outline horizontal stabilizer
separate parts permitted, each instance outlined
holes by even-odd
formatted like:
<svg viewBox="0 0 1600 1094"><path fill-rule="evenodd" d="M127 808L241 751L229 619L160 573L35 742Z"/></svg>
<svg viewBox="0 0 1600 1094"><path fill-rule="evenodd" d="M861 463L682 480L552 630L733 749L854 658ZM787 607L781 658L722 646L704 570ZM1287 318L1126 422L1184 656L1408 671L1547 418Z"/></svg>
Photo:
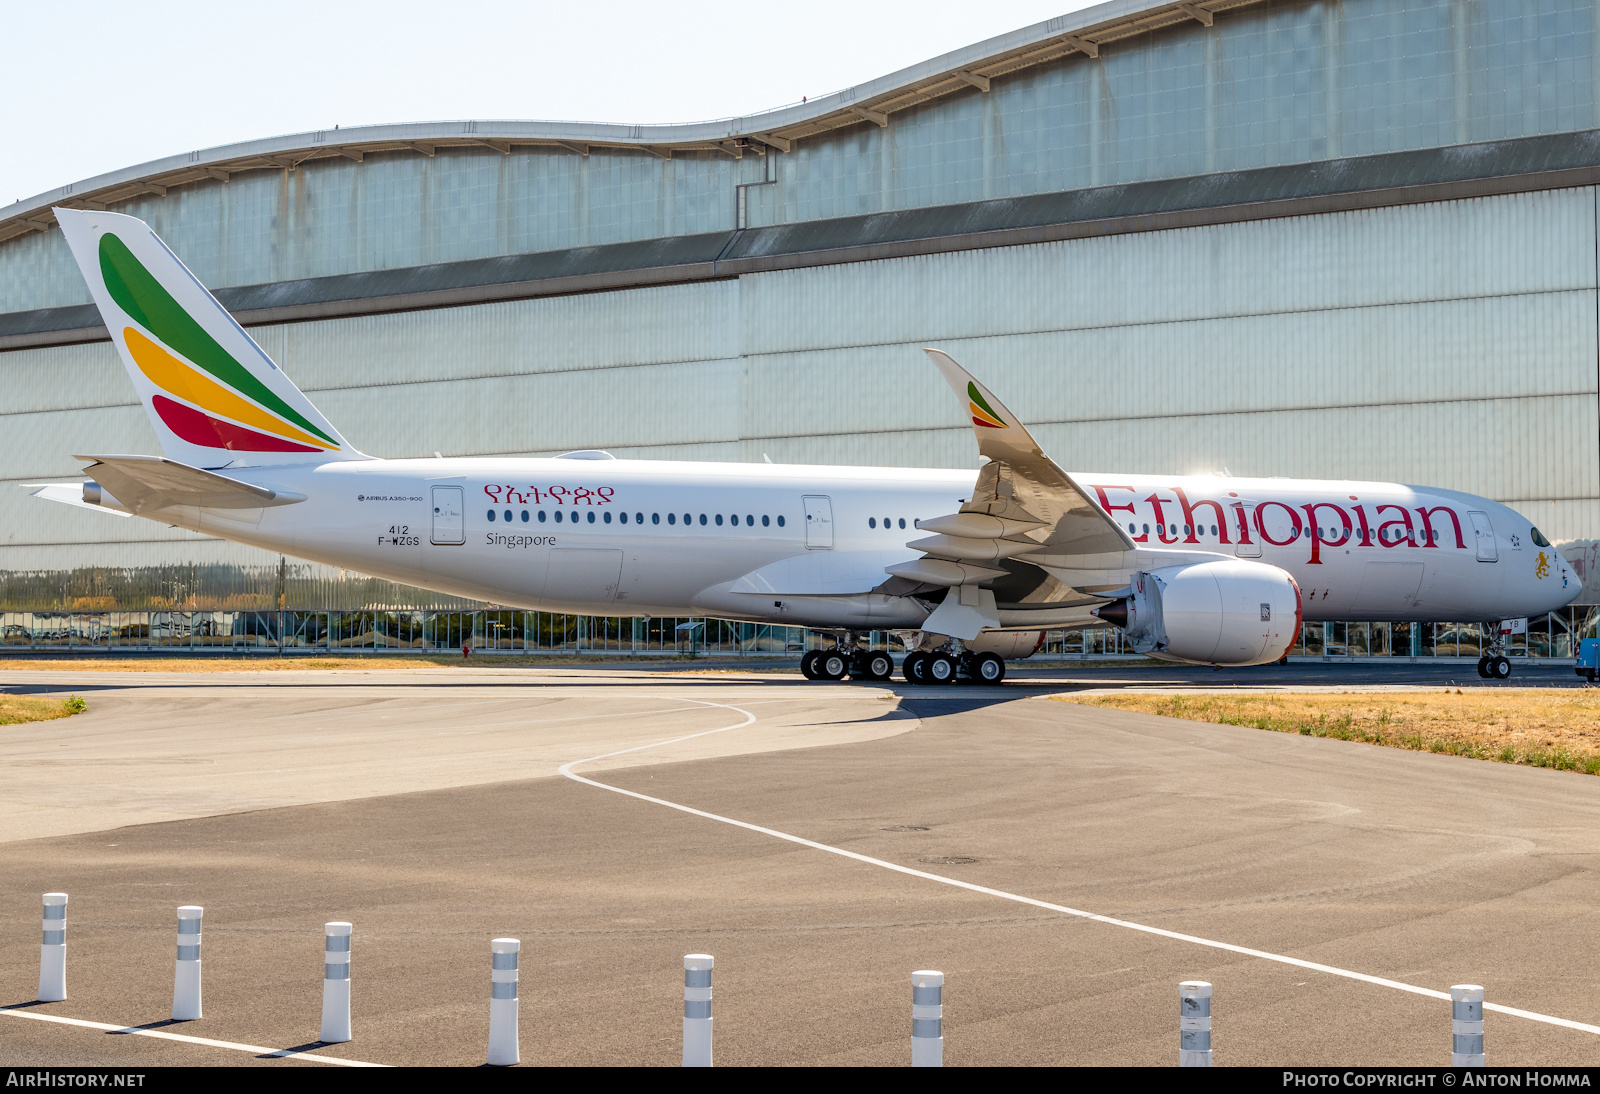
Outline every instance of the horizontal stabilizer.
<svg viewBox="0 0 1600 1094"><path fill-rule="evenodd" d="M56 483L54 484L24 484L24 488L29 490L32 496L51 501L72 505L102 513L107 513L125 518L132 514L120 510L91 503L84 498L82 483Z"/></svg>
<svg viewBox="0 0 1600 1094"><path fill-rule="evenodd" d="M75 456L91 464L86 470L130 512L140 514L174 506L220 509L253 509L290 504L305 500L304 495L270 489L160 457L140 455Z"/></svg>

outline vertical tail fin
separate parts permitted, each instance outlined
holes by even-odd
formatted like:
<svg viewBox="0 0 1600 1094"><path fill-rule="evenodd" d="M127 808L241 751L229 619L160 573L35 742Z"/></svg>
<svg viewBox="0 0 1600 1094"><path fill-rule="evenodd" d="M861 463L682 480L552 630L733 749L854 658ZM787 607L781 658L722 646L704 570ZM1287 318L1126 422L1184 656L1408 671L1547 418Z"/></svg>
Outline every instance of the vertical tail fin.
<svg viewBox="0 0 1600 1094"><path fill-rule="evenodd" d="M201 468L362 458L141 219L109 212L56 209L57 219L168 458Z"/></svg>

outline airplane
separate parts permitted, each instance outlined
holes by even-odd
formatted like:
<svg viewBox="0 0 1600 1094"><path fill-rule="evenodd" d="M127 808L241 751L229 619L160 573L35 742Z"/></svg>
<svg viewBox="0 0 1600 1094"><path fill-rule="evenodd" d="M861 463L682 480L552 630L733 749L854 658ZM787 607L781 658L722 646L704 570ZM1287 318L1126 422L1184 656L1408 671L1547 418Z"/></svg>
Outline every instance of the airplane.
<svg viewBox="0 0 1600 1094"><path fill-rule="evenodd" d="M1542 533L1514 509L1467 493L1384 482L1239 477L1068 473L1049 458L1013 411L942 350L924 350L950 387L979 447L978 470L620 460L603 451L575 451L551 458L372 458L349 443L142 220L112 212L56 209L57 219L159 440L163 455L86 455L88 482L29 485L37 497L105 512L137 516L274 552L511 608L606 615L709 616L810 629L834 643L801 659L806 678L889 680L895 662L862 641L869 630L897 632L907 649L902 675L912 684L1001 683L1009 660L1035 653L1046 629L1108 623L1122 630L1133 651L1166 661L1221 666L1260 666L1285 658L1307 620L1432 621L1504 621L1557 609L1577 598L1582 582ZM1511 667L1497 643L1479 663L1480 676L1507 677Z"/></svg>

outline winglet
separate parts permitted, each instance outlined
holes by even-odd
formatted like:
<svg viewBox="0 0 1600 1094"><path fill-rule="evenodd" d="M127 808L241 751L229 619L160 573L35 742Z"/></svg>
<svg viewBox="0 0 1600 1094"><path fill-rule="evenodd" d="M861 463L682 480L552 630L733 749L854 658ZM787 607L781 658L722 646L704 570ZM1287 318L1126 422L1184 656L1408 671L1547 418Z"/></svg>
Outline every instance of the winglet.
<svg viewBox="0 0 1600 1094"><path fill-rule="evenodd" d="M1021 421L992 393L946 353L933 347L923 350L939 370L960 401L973 427L980 454L992 460L1015 459L1020 455L1042 457L1043 452Z"/></svg>

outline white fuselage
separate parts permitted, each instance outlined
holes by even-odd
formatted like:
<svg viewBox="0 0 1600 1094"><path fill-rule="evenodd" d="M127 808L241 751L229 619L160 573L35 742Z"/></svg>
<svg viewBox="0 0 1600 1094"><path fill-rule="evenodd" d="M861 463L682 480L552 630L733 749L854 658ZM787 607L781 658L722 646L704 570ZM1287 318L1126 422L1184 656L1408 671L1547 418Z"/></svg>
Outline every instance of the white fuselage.
<svg viewBox="0 0 1600 1094"><path fill-rule="evenodd" d="M918 628L930 608L924 600L870 591L888 580L883 567L920 557L906 542L924 537L915 521L955 513L973 489L976 471L561 459L346 460L316 466L227 469L227 474L255 484L306 495L305 502L255 510L183 510L186 526L220 537L417 586L510 607L590 614L674 616L704 613L758 622L842 629ZM1019 560L1056 574L1060 587L1115 590L1136 571L1227 555L1280 566L1300 584L1305 619L1482 620L1520 617L1555 609L1576 597L1580 583L1556 550L1538 543L1529 521L1505 506L1466 494L1377 482L1081 474L1073 476L1135 540L1135 551L1085 560L1042 551ZM1078 595L1000 606L1003 627L1057 626L1091 622L1091 602Z"/></svg>

